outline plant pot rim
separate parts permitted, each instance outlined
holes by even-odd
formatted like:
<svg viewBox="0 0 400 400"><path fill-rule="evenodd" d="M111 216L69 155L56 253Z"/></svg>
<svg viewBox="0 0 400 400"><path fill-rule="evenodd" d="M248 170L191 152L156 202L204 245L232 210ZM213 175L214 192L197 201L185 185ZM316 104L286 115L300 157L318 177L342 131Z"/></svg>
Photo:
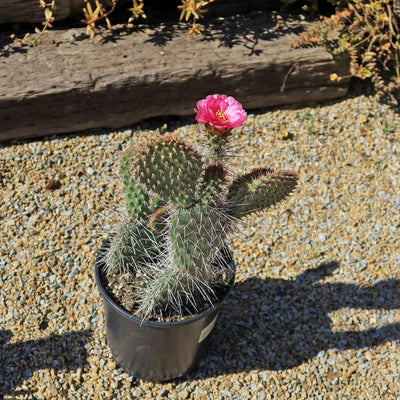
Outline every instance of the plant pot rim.
<svg viewBox="0 0 400 400"><path fill-rule="evenodd" d="M101 256L109 242L110 238L106 238L97 254L95 264L95 279L99 290L104 300L117 312L123 316L141 325L158 328L167 328L173 326L183 325L200 319L211 312L220 308L231 290L227 290L221 297L217 299L216 303L196 315L185 317L179 320L166 322L167 321L156 321L140 318L124 309L112 299L103 284L101 277L105 277L101 269L103 262ZM229 264L234 267L231 272L231 276L228 285L231 289L234 285L235 277L235 265L227 246L225 247L230 257Z"/></svg>

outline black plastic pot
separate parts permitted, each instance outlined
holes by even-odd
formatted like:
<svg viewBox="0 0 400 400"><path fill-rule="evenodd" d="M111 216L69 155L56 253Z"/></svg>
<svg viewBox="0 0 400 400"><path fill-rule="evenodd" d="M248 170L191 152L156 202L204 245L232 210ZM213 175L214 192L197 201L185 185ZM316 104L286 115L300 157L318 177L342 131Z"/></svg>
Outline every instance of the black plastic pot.
<svg viewBox="0 0 400 400"><path fill-rule="evenodd" d="M224 254L231 267L232 273L229 289L215 305L200 314L180 321L168 322L160 322L143 320L127 312L111 299L104 286L103 265L101 256L110 244L106 239L97 255L95 270L96 283L103 298L108 344L117 363L125 370L132 375L143 380L158 381L176 378L193 370L204 355L207 346L209 335L217 319L220 307L232 288L235 276L235 265L229 252L225 249Z"/></svg>

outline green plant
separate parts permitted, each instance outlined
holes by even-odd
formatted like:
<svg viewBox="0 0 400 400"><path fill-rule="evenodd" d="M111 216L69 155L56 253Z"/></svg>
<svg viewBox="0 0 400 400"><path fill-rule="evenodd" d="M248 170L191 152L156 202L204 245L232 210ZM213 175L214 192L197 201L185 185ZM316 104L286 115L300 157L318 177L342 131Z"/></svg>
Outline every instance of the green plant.
<svg viewBox="0 0 400 400"><path fill-rule="evenodd" d="M39 42L44 34L46 33L48 29L53 27L52 23L54 22L54 18L53 13L56 8L54 0L50 3L47 3L43 0L39 0L40 7L44 9L44 15L45 19L42 23L43 27L40 30L37 26L35 29L36 37L33 39L31 39L31 34L26 32L25 36L21 39L17 39L18 44L22 46L27 45L36 46ZM15 34L10 35L14 40Z"/></svg>
<svg viewBox="0 0 400 400"><path fill-rule="evenodd" d="M170 135L159 135L136 145L126 153L122 160L122 175L124 179L128 217L117 229L113 237L109 251L104 256L108 277L120 272L124 280L127 274L129 282L134 282L135 301L138 315L144 318L156 315L182 314L189 309L197 310L200 303L213 301L213 284L219 281L221 276L227 275L227 268L221 255L225 239L241 218L268 208L281 201L292 192L297 183L297 175L292 172L260 168L234 179L229 179L230 175L224 164L227 158L225 150L233 128L241 125L247 116L240 104L230 96L212 95L197 103L197 120L204 124L208 151L202 154L182 140Z"/></svg>
<svg viewBox="0 0 400 400"><path fill-rule="evenodd" d="M394 103L398 103L393 94L400 88L400 32L399 27L400 21L397 1L389 0L368 1L364 0L351 0L347 6L338 11L330 17L326 17L303 35L299 36L293 43L293 47L302 47L318 45L322 45L334 55L346 53L350 54L350 76L362 79L370 78L378 94L388 94ZM340 80L344 77L332 73L331 80Z"/></svg>
<svg viewBox="0 0 400 400"><path fill-rule="evenodd" d="M312 135L312 134L314 130L315 121L316 121L315 115L313 115L310 113L306 113L305 115L305 119L310 121L310 126L308 128L308 135Z"/></svg>

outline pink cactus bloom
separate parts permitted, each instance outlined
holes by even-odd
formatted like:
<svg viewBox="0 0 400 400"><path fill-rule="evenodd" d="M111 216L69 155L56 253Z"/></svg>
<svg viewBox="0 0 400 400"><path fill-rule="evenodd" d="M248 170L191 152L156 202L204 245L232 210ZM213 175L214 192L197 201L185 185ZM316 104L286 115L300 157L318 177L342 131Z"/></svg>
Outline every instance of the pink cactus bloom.
<svg viewBox="0 0 400 400"><path fill-rule="evenodd" d="M241 126L244 122L247 115L240 103L231 96L215 94L207 96L205 99L198 101L194 110L197 114L195 119L199 122L204 123L209 131L219 136L223 136L232 130L233 128Z"/></svg>

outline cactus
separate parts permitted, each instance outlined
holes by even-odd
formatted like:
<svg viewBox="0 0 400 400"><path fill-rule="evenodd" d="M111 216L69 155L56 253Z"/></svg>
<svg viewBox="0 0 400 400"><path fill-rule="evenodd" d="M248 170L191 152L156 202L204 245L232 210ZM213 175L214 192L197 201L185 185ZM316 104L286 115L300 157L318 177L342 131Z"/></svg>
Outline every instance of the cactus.
<svg viewBox="0 0 400 400"><path fill-rule="evenodd" d="M201 302L212 303L214 295L212 285L218 278L219 274L228 267L221 262L221 251L228 234L241 218L268 208L281 201L293 191L297 182L297 175L290 171L276 171L262 167L229 182L226 168L222 163L222 147L228 142L230 133L228 111L236 105L231 100L229 107L220 112L206 111L215 118L224 118L220 136L217 125L205 124L207 141L211 154L202 155L182 140L172 136L158 136L140 143L123 156L121 169L126 193L126 202L129 219L116 231L106 258L107 273L111 274L117 269L127 272L140 271L144 281L136 290L137 314L145 318L151 315L166 315L173 313L195 312ZM234 124L238 127L244 121L243 112L238 110ZM201 110L208 104L203 103ZM213 106L219 102L213 101Z"/></svg>

